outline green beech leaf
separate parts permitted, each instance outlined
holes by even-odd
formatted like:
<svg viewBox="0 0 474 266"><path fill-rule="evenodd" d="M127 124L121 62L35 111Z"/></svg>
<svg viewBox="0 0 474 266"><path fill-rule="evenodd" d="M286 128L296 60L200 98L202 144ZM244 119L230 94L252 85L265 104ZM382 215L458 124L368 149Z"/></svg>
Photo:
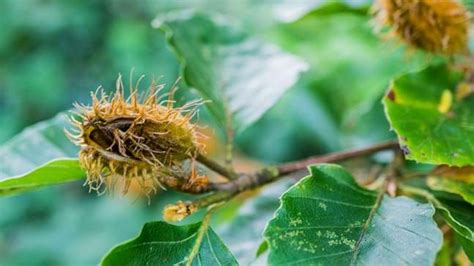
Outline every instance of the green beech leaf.
<svg viewBox="0 0 474 266"><path fill-rule="evenodd" d="M441 215L449 226L454 230L460 241L466 253L472 259L474 256L473 252L474 240L474 206L466 202L459 196L450 193L431 190L424 182L424 180L413 180L409 183L415 187L409 187L407 191L412 191L416 194L422 196L432 203L436 209L437 213ZM406 190L406 188L402 186L402 190Z"/></svg>
<svg viewBox="0 0 474 266"><path fill-rule="evenodd" d="M406 157L419 162L437 164L445 164L455 166L462 166L474 163L474 106L474 99L472 95L459 100L455 97L456 89L462 75L456 72L450 71L446 65L435 65L419 72L403 75L393 81L390 91L384 99L386 114L392 127L397 134L400 142L406 153Z"/></svg>
<svg viewBox="0 0 474 266"><path fill-rule="evenodd" d="M290 0L284 0L282 1L277 1L272 5L274 6L273 11L277 19L283 22L290 23L300 19L305 16L320 15L331 15L343 13L351 13L363 15L367 14L369 9L370 3L366 1L353 2L344 0L336 1L301 1L297 3Z"/></svg>
<svg viewBox="0 0 474 266"><path fill-rule="evenodd" d="M455 231L459 241L468 257L472 260L474 259L474 206L455 197L452 194L441 192L425 190L424 194L429 201L432 202L437 211L444 219L449 226Z"/></svg>
<svg viewBox="0 0 474 266"><path fill-rule="evenodd" d="M66 120L65 115L61 113L52 119L38 123L26 129L4 145L0 147L0 156L2 159L0 162L0 196L15 194L50 185L74 181L85 178L85 173L81 169L78 160L64 157L75 157L78 151L77 147L72 144L67 138L64 133L64 128L69 126Z"/></svg>
<svg viewBox="0 0 474 266"><path fill-rule="evenodd" d="M442 216L450 227L456 232L457 238L461 244L466 254L470 259L472 261L474 261L474 206L471 205L464 202L448 200L446 199L439 199L433 204Z"/></svg>
<svg viewBox="0 0 474 266"><path fill-rule="evenodd" d="M464 251L468 257L471 262L474 262L474 241L468 239L458 234L457 233L458 240L461 244L463 248Z"/></svg>
<svg viewBox="0 0 474 266"><path fill-rule="evenodd" d="M256 255L257 258L263 254L268 250L268 243L267 241L263 241L259 246L257 250Z"/></svg>
<svg viewBox="0 0 474 266"><path fill-rule="evenodd" d="M3 196L27 191L49 185L60 184L62 183L76 181L85 177L85 173L81 168L77 159L59 159L57 160L53 160L41 166L30 172L20 176L0 180L0 196Z"/></svg>
<svg viewBox="0 0 474 266"><path fill-rule="evenodd" d="M292 187L282 196L280 209L275 213L275 218L270 221L264 233L270 248L269 263L273 265L300 265L317 264L346 265L350 264L367 265L402 264L411 265L432 265L442 242L442 235L433 219L434 209L431 204L422 204L405 197L390 198L379 192L366 190L358 185L350 174L340 166L324 164L310 167L311 174Z"/></svg>
<svg viewBox="0 0 474 266"><path fill-rule="evenodd" d="M450 227L459 235L466 240L465 243L470 242L472 246L474 242L474 206L468 203L461 201L448 198L441 197L440 194L435 194L436 196L431 196L429 198L434 205L437 210L445 220Z"/></svg>
<svg viewBox="0 0 474 266"><path fill-rule="evenodd" d="M69 128L69 124L64 113L61 113L52 119L40 122L27 128L12 139L0 147L0 174L0 180L9 177L18 176L37 168L54 159L68 157L77 157L78 152L78 148L68 140L64 133L64 128Z"/></svg>
<svg viewBox="0 0 474 266"><path fill-rule="evenodd" d="M201 227L201 223L197 223L183 226L176 226L160 221L156 222L146 223L138 237L115 247L104 257L101 263L103 265L186 265L188 261L199 234ZM192 265L237 265L236 260L221 240L212 229L208 228L204 235L197 254L192 262Z"/></svg>
<svg viewBox="0 0 474 266"><path fill-rule="evenodd" d="M450 178L430 176L427 180L427 183L430 188L434 190L443 191L460 195L463 199L472 205L474 205L474 184L467 183L462 181L449 179Z"/></svg>
<svg viewBox="0 0 474 266"><path fill-rule="evenodd" d="M250 38L242 32L225 24L220 20L212 18L203 14L185 13L171 18L156 18L154 25L165 31L169 43L181 61L183 70L183 77L186 83L197 90L205 100L212 100L207 105L220 123L225 124L227 114L231 114L233 127L237 129L243 129L257 120L291 87L295 84L299 77L299 74L307 69L307 64L297 57L282 52L279 48L256 39Z"/></svg>

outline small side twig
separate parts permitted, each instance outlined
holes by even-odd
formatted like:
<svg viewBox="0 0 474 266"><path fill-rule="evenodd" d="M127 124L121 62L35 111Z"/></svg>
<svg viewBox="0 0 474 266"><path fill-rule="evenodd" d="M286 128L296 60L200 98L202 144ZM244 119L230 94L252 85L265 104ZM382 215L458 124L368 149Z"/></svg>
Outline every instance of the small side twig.
<svg viewBox="0 0 474 266"><path fill-rule="evenodd" d="M380 151L391 149L399 149L399 144L395 141L391 141L379 144L378 144L365 148L348 151L338 152L325 155L321 156L316 156L312 157L302 160L288 163L278 166L279 173L283 175L300 170L305 168L309 165L319 163L324 163L340 161L352 158L366 156L374 153Z"/></svg>
<svg viewBox="0 0 474 266"><path fill-rule="evenodd" d="M388 167L386 177L387 182L386 183L386 190L389 195L393 197L396 196L397 188L397 183L396 178L401 175L400 174L400 167L403 163L404 159L401 150L394 150L394 156L393 160Z"/></svg>

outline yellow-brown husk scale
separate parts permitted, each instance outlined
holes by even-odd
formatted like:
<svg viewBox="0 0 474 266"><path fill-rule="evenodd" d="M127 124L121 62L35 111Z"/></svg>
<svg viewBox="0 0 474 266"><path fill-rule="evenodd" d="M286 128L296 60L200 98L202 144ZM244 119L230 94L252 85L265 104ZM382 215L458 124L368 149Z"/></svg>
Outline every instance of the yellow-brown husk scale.
<svg viewBox="0 0 474 266"><path fill-rule="evenodd" d="M138 182L146 195L156 192L158 187L186 188L192 190L198 190L207 185L207 177L197 175L194 162L197 155L203 151L203 147L199 141L202 136L196 130L197 126L190 121L195 113L197 108L202 102L197 100L177 108L173 106L173 98L174 87L170 94L165 94L157 99L157 95L163 87L153 81L144 100L140 102L136 88L130 88L130 96L125 100L122 82L120 76L117 81L115 94L108 96L101 89L92 94L92 106L76 104L78 120L73 115L70 120L78 130L76 135L66 132L73 142L81 147L79 158L81 166L87 171L87 184L93 189L98 191L104 184L106 189L112 189L121 188L124 194L128 191L131 182Z"/></svg>
<svg viewBox="0 0 474 266"><path fill-rule="evenodd" d="M375 5L375 10L381 23L390 25L397 36L413 47L419 48L430 52L450 55L455 54L462 54L468 52L469 15L463 5L455 0L378 0Z"/></svg>

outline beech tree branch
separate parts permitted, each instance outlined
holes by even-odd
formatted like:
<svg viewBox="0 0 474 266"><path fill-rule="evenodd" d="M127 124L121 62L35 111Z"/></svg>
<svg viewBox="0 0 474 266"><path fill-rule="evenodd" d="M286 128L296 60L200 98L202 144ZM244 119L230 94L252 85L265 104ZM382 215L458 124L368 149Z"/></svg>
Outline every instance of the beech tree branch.
<svg viewBox="0 0 474 266"><path fill-rule="evenodd" d="M298 161L283 164L277 167L279 172L282 175L291 173L306 168L308 165L320 163L326 163L335 162L357 157L361 157L365 156L381 151L391 149L399 149L399 144L395 141L391 141L359 149L332 153L325 155L319 156L315 156L305 159Z"/></svg>
<svg viewBox="0 0 474 266"><path fill-rule="evenodd" d="M211 204L224 201L233 197L243 191L255 188L267 184L287 175L306 168L309 165L319 163L331 163L359 157L367 156L380 151L393 149L394 150L398 150L399 146L398 142L393 141L370 146L365 148L333 153L320 156L316 156L301 160L274 166L267 167L252 173L245 173L239 174L237 178L228 182L220 183L211 183L204 192L215 192L196 201L200 207L208 206ZM224 175L227 169L221 166L217 167L211 163L209 168L214 170L217 169ZM208 165L210 163L206 161L202 164Z"/></svg>

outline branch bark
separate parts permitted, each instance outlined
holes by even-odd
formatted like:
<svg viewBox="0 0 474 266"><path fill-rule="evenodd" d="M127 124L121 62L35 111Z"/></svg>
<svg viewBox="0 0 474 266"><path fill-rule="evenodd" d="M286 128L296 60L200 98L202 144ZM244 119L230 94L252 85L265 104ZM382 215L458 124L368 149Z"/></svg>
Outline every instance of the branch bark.
<svg viewBox="0 0 474 266"><path fill-rule="evenodd" d="M399 149L398 142L391 141L391 142L382 143L361 149L357 149L348 151L338 152L320 156L316 156L301 160L283 164L278 166L270 166L262 169L256 172L239 174L238 178L224 183L210 183L205 192L216 192L200 199L197 202L200 207L208 206L214 203L223 201L231 198L243 191L252 189L272 182L287 175L306 168L309 165L319 163L331 163L345 160L353 158L367 156L383 150L395 150ZM218 169L223 173L222 169Z"/></svg>
<svg viewBox="0 0 474 266"><path fill-rule="evenodd" d="M291 173L305 168L309 165L319 163L326 163L335 162L357 157L361 157L365 156L381 151L391 149L399 149L399 144L395 141L392 141L378 144L365 148L348 151L338 152L320 156L316 156L301 160L280 165L278 168L279 173L283 175Z"/></svg>

